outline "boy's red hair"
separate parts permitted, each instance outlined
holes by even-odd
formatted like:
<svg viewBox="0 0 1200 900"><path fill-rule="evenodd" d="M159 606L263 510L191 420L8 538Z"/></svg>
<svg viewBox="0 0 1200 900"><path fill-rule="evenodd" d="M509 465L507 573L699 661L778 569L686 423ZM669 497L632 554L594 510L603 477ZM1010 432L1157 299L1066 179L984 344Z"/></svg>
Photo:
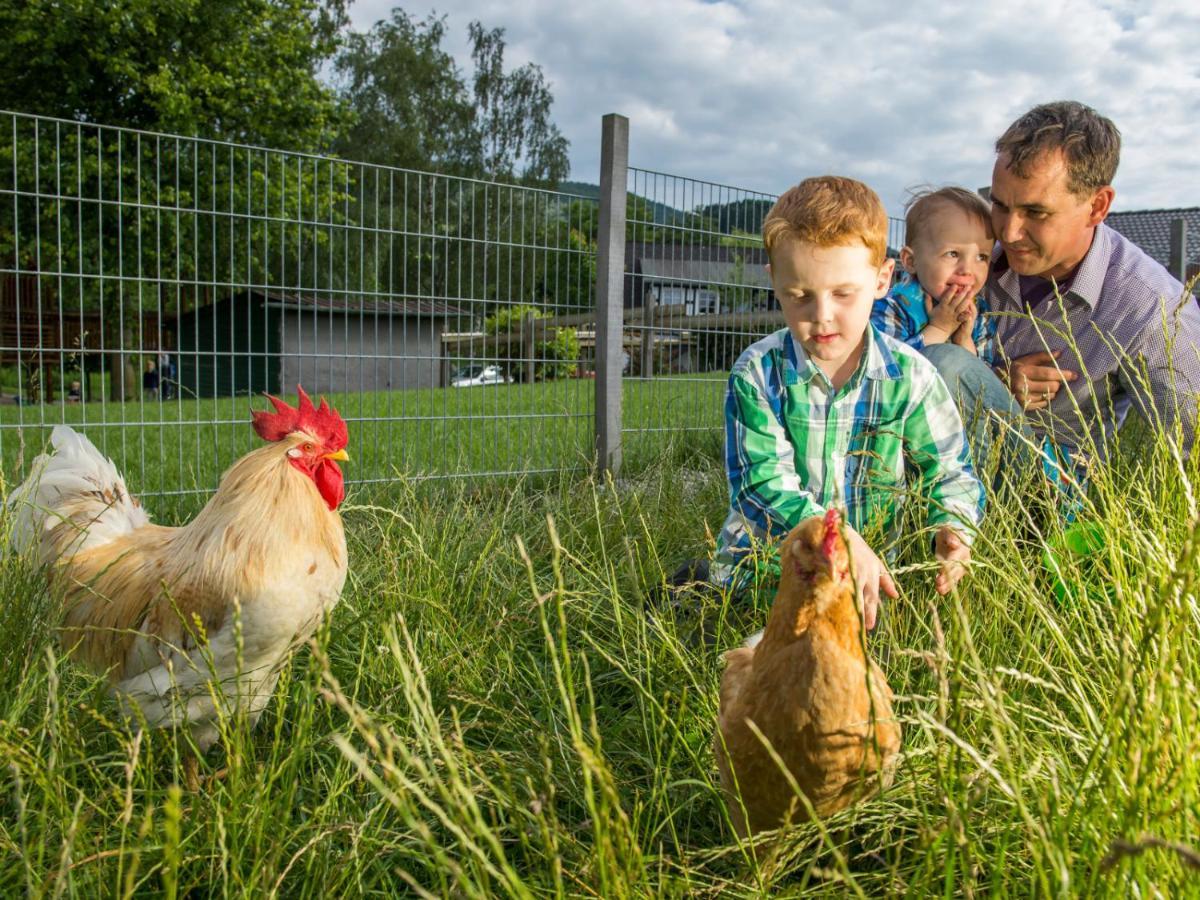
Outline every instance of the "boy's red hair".
<svg viewBox="0 0 1200 900"><path fill-rule="evenodd" d="M854 179L837 176L820 176L806 179L782 194L768 213L763 225L763 241L769 257L784 238L826 247L862 244L869 249L873 266L882 266L887 257L888 220L885 209L879 197L870 187Z"/></svg>

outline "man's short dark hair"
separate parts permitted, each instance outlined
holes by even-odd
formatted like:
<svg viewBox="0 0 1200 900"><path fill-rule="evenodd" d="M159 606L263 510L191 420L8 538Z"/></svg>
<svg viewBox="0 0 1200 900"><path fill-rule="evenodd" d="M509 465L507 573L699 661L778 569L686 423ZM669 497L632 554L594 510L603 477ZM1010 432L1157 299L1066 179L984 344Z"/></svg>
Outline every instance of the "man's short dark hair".
<svg viewBox="0 0 1200 900"><path fill-rule="evenodd" d="M995 149L998 154L1007 156L1007 167L1019 177L1025 177L1031 164L1045 153L1061 149L1066 159L1069 191L1078 196L1085 196L1113 182L1119 161L1121 139L1119 131L1111 120L1082 103L1071 101L1058 101L1036 106L1017 119L996 142Z"/></svg>

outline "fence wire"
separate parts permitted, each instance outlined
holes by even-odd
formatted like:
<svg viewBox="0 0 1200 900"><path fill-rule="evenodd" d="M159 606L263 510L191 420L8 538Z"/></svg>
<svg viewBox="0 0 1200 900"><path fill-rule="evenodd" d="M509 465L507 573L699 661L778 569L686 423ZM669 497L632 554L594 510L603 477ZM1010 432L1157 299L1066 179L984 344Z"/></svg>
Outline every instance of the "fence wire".
<svg viewBox="0 0 1200 900"><path fill-rule="evenodd" d="M596 200L589 197L234 144L0 112L0 457L7 482L21 477L57 422L78 426L117 464L136 493L164 495L210 492L226 466L257 443L248 424L250 398L265 391L294 398L296 383L327 397L351 426L349 484L393 479L551 471L588 463L592 449L593 390L583 375L591 352L588 328L545 328L542 321L594 310Z"/></svg>
<svg viewBox="0 0 1200 900"><path fill-rule="evenodd" d="M554 472L592 464L595 438L596 278L599 202L595 197L193 138L0 111L0 473L9 485L21 478L57 423L71 424L90 436L125 474L132 490L143 495L203 494L213 491L224 468L257 444L248 422L252 398L265 392L294 399L296 384L328 398L351 426L347 483ZM720 434L724 385L730 367L748 343L783 325L767 279L760 231L774 195L631 167L620 180L628 185L622 311L622 436L630 450L656 452L670 435ZM891 247L903 244L903 222L892 220Z"/></svg>

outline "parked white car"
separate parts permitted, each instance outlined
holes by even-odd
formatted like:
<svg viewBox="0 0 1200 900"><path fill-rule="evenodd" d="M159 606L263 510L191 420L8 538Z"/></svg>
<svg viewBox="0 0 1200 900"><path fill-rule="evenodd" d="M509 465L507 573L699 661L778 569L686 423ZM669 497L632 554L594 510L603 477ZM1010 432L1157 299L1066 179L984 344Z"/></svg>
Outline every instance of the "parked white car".
<svg viewBox="0 0 1200 900"><path fill-rule="evenodd" d="M450 383L451 387L461 387L508 383L512 381L511 377L507 376L498 365L475 364L462 367L451 376Z"/></svg>

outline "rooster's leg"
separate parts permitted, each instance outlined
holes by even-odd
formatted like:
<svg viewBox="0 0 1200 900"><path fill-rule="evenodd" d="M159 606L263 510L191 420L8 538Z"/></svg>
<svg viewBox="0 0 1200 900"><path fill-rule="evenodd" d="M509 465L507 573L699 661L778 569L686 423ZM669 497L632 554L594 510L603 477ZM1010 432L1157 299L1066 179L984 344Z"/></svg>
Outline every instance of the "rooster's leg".
<svg viewBox="0 0 1200 900"><path fill-rule="evenodd" d="M199 760L195 753L190 751L186 751L182 761L183 765L185 785L188 791L192 793L198 792L201 786L201 780L199 774Z"/></svg>
<svg viewBox="0 0 1200 900"><path fill-rule="evenodd" d="M185 782L185 786L190 793L198 793L202 787L208 786L212 782L223 780L228 774L228 769L223 767L210 775L202 776L199 769L199 757L191 751L187 751L182 760Z"/></svg>

